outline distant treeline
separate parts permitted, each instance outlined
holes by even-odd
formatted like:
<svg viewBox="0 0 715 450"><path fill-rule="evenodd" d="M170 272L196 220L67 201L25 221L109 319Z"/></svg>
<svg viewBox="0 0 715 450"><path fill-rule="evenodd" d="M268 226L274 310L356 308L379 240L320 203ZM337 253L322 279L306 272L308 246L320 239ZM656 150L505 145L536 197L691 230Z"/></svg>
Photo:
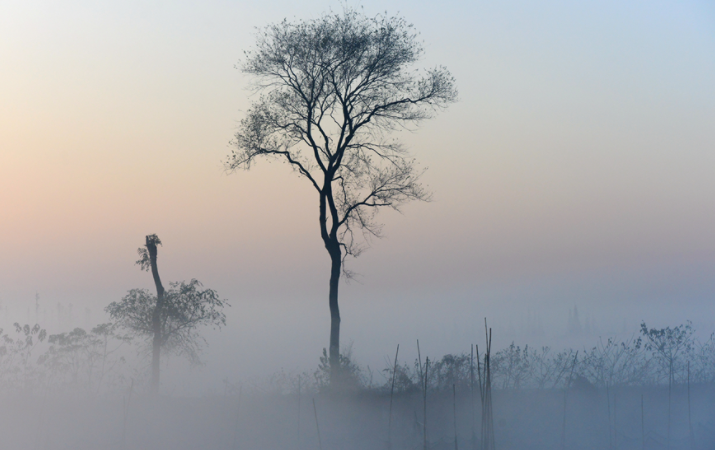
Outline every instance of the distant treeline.
<svg viewBox="0 0 715 450"><path fill-rule="evenodd" d="M88 332L80 327L68 332L50 335L39 325L21 325L15 322L13 330L0 330L0 393L42 393L72 390L79 390L91 393L103 393L126 388L134 379L143 380L146 376L145 371L127 363L134 355L143 354L141 347L132 348L132 338L119 333L114 325L109 323L96 326Z"/></svg>
<svg viewBox="0 0 715 450"><path fill-rule="evenodd" d="M622 342L611 338L599 340L592 348L556 350L546 347L535 348L513 344L491 354L492 383L495 389L551 389L569 386L580 389L622 386L654 386L658 385L715 382L715 335L703 341L695 338L693 325L689 322L678 326L655 329L642 324L639 333ZM95 394L126 390L132 382L137 390L148 382L149 368L146 341L134 339L121 333L117 327L110 323L97 326L89 331L79 328L63 333L48 335L42 327L16 324L12 330L0 330L0 393L18 392L36 393L72 390ZM400 362L378 371L355 364L348 350L340 356L345 387L357 390L389 391L395 371L395 392L412 392L420 390L422 376L417 359L414 363ZM432 390L466 389L476 382L477 365L485 363L475 347L473 353L449 354L433 360L425 383ZM318 392L330 387L330 368L327 354L323 354L315 371L300 374L278 373L265 380L242 384L248 388L277 393ZM238 385L227 381L227 391Z"/></svg>
<svg viewBox="0 0 715 450"><path fill-rule="evenodd" d="M514 343L491 354L492 385L496 389L552 389L568 387L585 390L622 386L656 386L660 385L715 382L715 337L712 333L706 341L697 339L691 322L677 326L659 329L649 328L643 323L638 334L627 340L601 339L591 348L557 350L547 347L534 348L528 345L521 346ZM395 392L415 392L420 390L423 375L418 360L411 364L404 362L384 369L379 373L355 364L348 355L341 355L343 367L347 377L356 389L390 390L394 372ZM483 353L478 355L476 347L471 353L449 354L433 361L426 380L427 389L436 390L468 389L477 382L478 364L484 364ZM282 372L273 376L268 386L263 388L285 393L296 391L299 383L306 389L322 390L328 388L327 368L324 356L319 367L314 374L293 375Z"/></svg>

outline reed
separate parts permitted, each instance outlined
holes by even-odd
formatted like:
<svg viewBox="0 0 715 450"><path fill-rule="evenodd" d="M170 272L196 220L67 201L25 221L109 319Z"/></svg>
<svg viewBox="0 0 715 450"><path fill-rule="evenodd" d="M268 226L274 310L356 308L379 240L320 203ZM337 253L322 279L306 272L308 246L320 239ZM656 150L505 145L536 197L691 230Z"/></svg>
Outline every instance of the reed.
<svg viewBox="0 0 715 450"><path fill-rule="evenodd" d="M671 413L672 395L673 373L673 362L671 358L669 366L668 395L668 406L667 429L667 449L670 450L671 446Z"/></svg>
<svg viewBox="0 0 715 450"><path fill-rule="evenodd" d="M313 397L313 404L314 414L316 426L318 442L319 446L319 450L322 450L322 442L319 425L315 400Z"/></svg>
<svg viewBox="0 0 715 450"><path fill-rule="evenodd" d="M420 348L419 341L417 338L418 361L419 372L420 380L420 385L424 384L423 370L422 365Z"/></svg>
<svg viewBox="0 0 715 450"><path fill-rule="evenodd" d="M687 391L688 413L689 437L691 449L695 449L695 437L692 425L691 410L690 382L690 361L688 361L687 366Z"/></svg>
<svg viewBox="0 0 715 450"><path fill-rule="evenodd" d="M617 419L617 396L614 392L613 403L613 419L614 441L614 449L617 450L618 448L618 440Z"/></svg>
<svg viewBox="0 0 715 450"><path fill-rule="evenodd" d="M642 445L642 450L645 450L645 437L644 416L644 396L642 393L641 398L641 425Z"/></svg>
<svg viewBox="0 0 715 450"><path fill-rule="evenodd" d="M477 354L479 378L480 396L482 400L481 446L481 450L495 450L494 424L493 419L492 397L491 374L491 364L490 366L492 336L491 329L487 327L487 322L485 317L486 351L484 355L484 365L483 372L479 363L478 350L477 346Z"/></svg>
<svg viewBox="0 0 715 450"><path fill-rule="evenodd" d="M423 394L423 449L426 450L428 449L427 429L427 401L428 373L430 361L428 356L425 362L424 371Z"/></svg>
<svg viewBox="0 0 715 450"><path fill-rule="evenodd" d="M399 343L397 347L393 366L393 370L391 383L390 396L389 408L388 419L388 450L391 450L392 446L391 435L392 415L394 390L396 377L398 356L399 350Z"/></svg>
<svg viewBox="0 0 715 450"><path fill-rule="evenodd" d="M134 380L132 377L130 388L127 397L123 398L123 418L122 441L122 449L126 449L127 420L128 418L128 409L131 398L133 391Z"/></svg>
<svg viewBox="0 0 715 450"><path fill-rule="evenodd" d="M242 385L240 385L239 390L236 409L236 418L234 426L234 431L233 444L232 448L235 450L237 449L238 441L238 431L241 408L242 390Z"/></svg>
<svg viewBox="0 0 715 450"><path fill-rule="evenodd" d="M606 382L605 389L606 387L607 407L608 430L609 444L609 448L613 448L613 438L612 425L611 427L612 422L611 411L610 394L608 382Z"/></svg>
<svg viewBox="0 0 715 450"><path fill-rule="evenodd" d="M561 441L561 449L565 450L566 424L566 413L568 397L568 394L572 380L573 374L577 362L578 350L574 357L569 377L566 386L564 393L563 414L562 430ZM610 435L610 407L609 409L609 437Z"/></svg>
<svg viewBox="0 0 715 450"><path fill-rule="evenodd" d="M474 372L474 344L471 345L470 360L470 394L471 416L471 435L472 449L476 450L477 445L476 436L476 410L474 388L475 379Z"/></svg>
<svg viewBox="0 0 715 450"><path fill-rule="evenodd" d="M457 417L456 396L456 384L453 384L453 402L454 424L454 446L455 450L458 450L458 445L457 424Z"/></svg>

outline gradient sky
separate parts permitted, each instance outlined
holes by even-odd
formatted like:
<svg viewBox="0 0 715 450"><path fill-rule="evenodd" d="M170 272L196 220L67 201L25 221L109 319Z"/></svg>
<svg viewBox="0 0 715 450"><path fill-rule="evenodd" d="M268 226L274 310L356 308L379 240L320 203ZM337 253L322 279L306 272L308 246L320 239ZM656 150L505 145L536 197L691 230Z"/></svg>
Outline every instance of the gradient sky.
<svg viewBox="0 0 715 450"><path fill-rule="evenodd" d="M625 327L634 332L642 319L653 325L675 324L691 318L702 331L715 332L715 6L708 1L500 2L363 2L354 4L370 15L385 11L402 15L420 31L426 50L423 66L445 65L456 78L461 100L414 132L398 135L427 170L424 181L434 193L434 201L383 214L386 236L349 267L361 274L356 282L342 285L343 343L353 342L355 356L377 366L396 344L420 338L434 355L467 349L484 316L490 316L504 344L528 317L537 317L554 337L562 333L571 306L601 323L601 334ZM28 321L26 310L39 292L42 308L72 303L76 311L91 310L91 322L105 321L102 308L134 287L152 287L151 277L132 264L146 234L157 233L164 243L158 258L164 281L198 278L231 301L228 330L211 337L210 365L221 353L228 371L248 361L270 372L281 366L298 370L313 367L328 338L327 278L329 260L318 235L316 194L284 165L260 163L249 172L224 173L222 162L230 150L228 144L252 98L247 78L233 67L253 42L255 28L284 19L309 19L342 5L337 2L242 1L160 2L5 1L0 6L0 303L11 312L5 320Z"/></svg>

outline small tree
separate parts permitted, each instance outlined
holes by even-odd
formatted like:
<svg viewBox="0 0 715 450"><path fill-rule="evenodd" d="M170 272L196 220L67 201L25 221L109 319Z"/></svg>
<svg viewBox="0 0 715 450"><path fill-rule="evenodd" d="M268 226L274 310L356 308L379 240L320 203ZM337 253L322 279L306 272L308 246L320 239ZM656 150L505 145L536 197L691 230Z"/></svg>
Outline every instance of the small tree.
<svg viewBox="0 0 715 450"><path fill-rule="evenodd" d="M693 351L695 344L693 337L695 331L692 326L692 322L688 321L686 323L673 327L668 327L660 329L652 328L648 328L644 321L641 325L641 333L645 339L645 348L652 352L658 364L662 377L668 376L668 385L675 383L676 374L684 372L686 364L686 357Z"/></svg>
<svg viewBox="0 0 715 450"><path fill-rule="evenodd" d="M440 390L446 390L451 389L455 386L461 388L468 386L470 381L471 359L470 355L465 353L457 355L451 354L445 355L434 363L431 368L432 386L430 387Z"/></svg>
<svg viewBox="0 0 715 450"><path fill-rule="evenodd" d="M0 329L0 389L13 389L13 388L30 390L40 384L44 375L34 362L33 354L38 344L42 343L47 337L46 331L37 324L31 327L28 323L22 326L18 323L14 323L16 338L11 337Z"/></svg>
<svg viewBox="0 0 715 450"><path fill-rule="evenodd" d="M201 289L202 284L193 278L190 282L171 282L169 290L164 290L157 269L157 244L162 244L155 234L146 237L146 247L137 249L141 258L136 262L145 270L151 269L157 289L157 296L152 295L147 289L133 289L119 302L113 302L105 308L112 320L138 337L144 337L151 340L152 354L152 369L151 388L153 393L158 393L160 377L160 350L164 348L186 357L193 363L200 363L199 355L202 345L207 342L196 330L201 326L212 326L218 329L225 324L226 318L222 310L224 306L230 306L225 300L221 300L215 290Z"/></svg>
<svg viewBox="0 0 715 450"><path fill-rule="evenodd" d="M91 390L100 391L105 376L124 363L124 358L120 356L109 358L125 343L131 341L130 337L117 334L115 324L105 323L96 326L88 332L81 328L75 328L73 331L49 335L47 340L50 345L46 352L40 357L40 362L47 366L49 378L56 384Z"/></svg>
<svg viewBox="0 0 715 450"><path fill-rule="evenodd" d="M693 379L700 382L709 383L715 383L715 333L712 333L705 342L698 342L694 356L694 368Z"/></svg>
<svg viewBox="0 0 715 450"><path fill-rule="evenodd" d="M648 328L644 321L641 325L641 332L646 339L645 349L652 351L655 358L658 362L662 371L666 372L668 376L668 410L667 443L668 448L670 448L671 431L671 422L672 386L675 382L675 374L684 367L683 357L691 353L694 347L694 343L692 338L694 333L691 322L687 320L686 324L682 324L672 328L668 327L660 329Z"/></svg>
<svg viewBox="0 0 715 450"><path fill-rule="evenodd" d="M445 68L433 68L420 76L410 67L421 58L423 50L416 33L402 18L382 16L368 18L347 7L342 14L328 14L314 20L292 23L285 21L267 27L258 34L255 51L246 53L240 69L256 78L256 88L264 94L251 106L232 143L235 148L225 164L228 169L248 168L261 157L277 158L287 163L314 188L318 195L320 236L331 260L329 288L329 305L331 320L329 359L333 381L339 361L340 314L338 304L338 287L345 256L359 254L371 236L380 236L381 226L374 220L377 210L384 207L396 209L409 200L426 200L429 196L419 183L421 173L399 144L386 139L386 133L395 129L415 125L455 100L457 95L453 78Z"/></svg>
<svg viewBox="0 0 715 450"><path fill-rule="evenodd" d="M570 349L563 350L559 352L553 352L550 347L544 346L538 351L531 351L529 355L529 365L531 368L534 386L540 389L544 389L548 386L555 388L560 385L567 382L567 378L573 365L574 355L574 351Z"/></svg>
<svg viewBox="0 0 715 450"><path fill-rule="evenodd" d="M528 344L522 349L513 342L510 346L495 353L492 357L492 371L495 384L501 384L502 389L507 389L512 388L517 389L522 387L529 379L533 374L533 369L531 366L531 358Z"/></svg>
<svg viewBox="0 0 715 450"><path fill-rule="evenodd" d="M612 338L608 338L605 343L600 339L597 345L590 350L584 350L584 355L579 366L579 375L583 376L597 386L616 386L637 385L647 382L651 365L651 361L642 349L643 343L641 338L633 338L619 343Z"/></svg>

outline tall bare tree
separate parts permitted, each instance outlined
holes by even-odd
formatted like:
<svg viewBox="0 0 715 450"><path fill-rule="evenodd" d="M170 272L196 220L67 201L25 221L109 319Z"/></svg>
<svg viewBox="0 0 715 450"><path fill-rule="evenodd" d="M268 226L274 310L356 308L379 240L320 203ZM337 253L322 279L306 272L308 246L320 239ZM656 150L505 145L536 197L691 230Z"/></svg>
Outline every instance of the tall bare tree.
<svg viewBox="0 0 715 450"><path fill-rule="evenodd" d="M326 14L314 20L272 24L258 32L255 49L246 53L239 69L254 77L256 91L262 93L248 111L232 143L233 149L226 162L227 169L249 168L259 157L274 157L287 163L313 186L318 195L320 235L331 260L329 299L331 322L329 353L333 381L339 367L340 314L338 304L338 287L341 273L349 275L344 269L344 257L359 255L371 237L380 237L381 225L374 220L377 210L383 207L396 209L409 200L426 200L430 197L418 181L422 173L398 142L387 138L388 132L401 128L411 128L457 99L453 76L442 66L419 73L412 68L424 52L417 34L403 18L384 16L368 17L347 7L342 13Z"/></svg>

